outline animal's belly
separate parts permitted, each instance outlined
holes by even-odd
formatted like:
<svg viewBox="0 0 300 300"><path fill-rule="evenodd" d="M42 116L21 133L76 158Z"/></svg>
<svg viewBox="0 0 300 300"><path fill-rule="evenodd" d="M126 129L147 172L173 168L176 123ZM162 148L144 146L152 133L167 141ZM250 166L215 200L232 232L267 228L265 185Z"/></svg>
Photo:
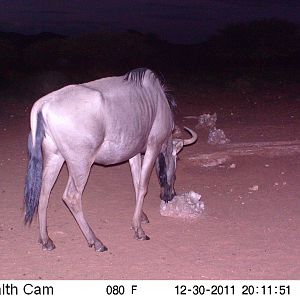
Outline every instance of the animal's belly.
<svg viewBox="0 0 300 300"><path fill-rule="evenodd" d="M115 164L123 162L128 160L133 157L139 153L144 153L145 151L145 147L144 143L136 144L138 143L125 143L127 144L108 142L104 142L96 153L95 162L99 164L106 165Z"/></svg>

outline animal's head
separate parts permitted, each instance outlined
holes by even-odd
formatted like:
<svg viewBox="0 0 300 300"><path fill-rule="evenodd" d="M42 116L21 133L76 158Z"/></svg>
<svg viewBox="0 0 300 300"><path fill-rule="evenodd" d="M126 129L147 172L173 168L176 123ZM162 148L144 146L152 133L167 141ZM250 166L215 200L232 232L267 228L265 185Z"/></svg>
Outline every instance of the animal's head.
<svg viewBox="0 0 300 300"><path fill-rule="evenodd" d="M159 181L161 187L161 191L160 198L166 202L171 201L176 194L174 188L174 184L176 177L176 168L177 154L181 151L184 146L192 144L197 140L197 134L192 130L186 127L183 128L190 133L192 138L188 139L181 139L177 138L173 139L171 144L167 146L166 150L160 153L157 159L156 164L156 170Z"/></svg>

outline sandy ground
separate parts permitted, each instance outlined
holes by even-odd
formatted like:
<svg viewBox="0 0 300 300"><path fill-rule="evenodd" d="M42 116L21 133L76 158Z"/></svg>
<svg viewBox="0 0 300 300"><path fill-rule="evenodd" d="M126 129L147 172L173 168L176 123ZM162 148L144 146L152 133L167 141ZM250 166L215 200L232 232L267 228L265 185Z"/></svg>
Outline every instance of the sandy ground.
<svg viewBox="0 0 300 300"><path fill-rule="evenodd" d="M48 231L57 248L50 252L43 251L38 243L38 223L36 218L30 227L23 225L23 186L27 163L27 137L29 130L29 112L32 104L26 104L19 99L5 99L1 96L0 129L0 253L0 279L300 279L300 263L299 259L300 237L299 233L300 221L300 156L264 157L237 157L232 161L237 167L229 169L227 164L211 168L201 168L187 159L196 154L215 151L213 146L207 146L205 132L198 130L199 140L195 145L185 148L181 153L178 163L176 187L177 193L193 190L201 194L205 205L205 214L195 221L187 221L159 216L159 188L155 171L152 175L144 208L151 222L143 227L150 237L150 241L136 241L130 228L134 207L134 193L128 163L112 167L94 166L84 193L84 209L87 219L97 235L110 250L101 254L88 247L86 242L71 214L61 200L67 177L67 171L64 166L52 192L48 212ZM233 142L247 142L293 140L300 138L300 87L290 86L276 89L264 89L259 92L232 92L202 88L190 93L182 91L177 94L178 109L175 116L177 124L195 127L197 121L182 119L187 115L199 115L205 112L217 112L219 119L217 124ZM252 186L258 186L258 190L251 191Z"/></svg>

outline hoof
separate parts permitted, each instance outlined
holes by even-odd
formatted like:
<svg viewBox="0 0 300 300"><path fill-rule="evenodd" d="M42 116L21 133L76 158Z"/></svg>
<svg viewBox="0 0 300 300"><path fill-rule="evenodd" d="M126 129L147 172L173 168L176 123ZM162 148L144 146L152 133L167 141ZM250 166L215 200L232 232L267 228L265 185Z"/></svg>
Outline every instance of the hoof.
<svg viewBox="0 0 300 300"><path fill-rule="evenodd" d="M141 221L142 224L146 224L150 223L148 218L144 218L146 219L142 218Z"/></svg>
<svg viewBox="0 0 300 300"><path fill-rule="evenodd" d="M104 252L108 250L108 248L106 246L102 245L102 247L101 247L96 248L95 246L95 251L98 252Z"/></svg>
<svg viewBox="0 0 300 300"><path fill-rule="evenodd" d="M94 246L96 252L103 252L108 250L109 249L98 240L95 240L93 244L89 244L89 248L90 247Z"/></svg>
<svg viewBox="0 0 300 300"><path fill-rule="evenodd" d="M47 239L49 240L45 243L40 242L42 243L42 250L46 251L50 251L56 248L52 240L51 239Z"/></svg>
<svg viewBox="0 0 300 300"><path fill-rule="evenodd" d="M150 240L150 237L146 235L144 236L135 238L138 240L141 241L147 240Z"/></svg>
<svg viewBox="0 0 300 300"><path fill-rule="evenodd" d="M146 240L150 240L150 237L144 234L142 235L138 235L138 233L135 233L134 238L137 240L141 240L139 241Z"/></svg>
<svg viewBox="0 0 300 300"><path fill-rule="evenodd" d="M144 213L142 213L141 218L141 223L144 224L148 224L149 222L149 220L146 214Z"/></svg>

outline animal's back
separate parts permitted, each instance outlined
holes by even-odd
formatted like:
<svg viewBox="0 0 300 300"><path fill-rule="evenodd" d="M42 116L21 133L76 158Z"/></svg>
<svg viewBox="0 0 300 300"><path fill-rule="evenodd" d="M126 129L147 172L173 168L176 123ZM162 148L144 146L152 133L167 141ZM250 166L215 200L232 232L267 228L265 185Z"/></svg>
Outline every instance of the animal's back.
<svg viewBox="0 0 300 300"><path fill-rule="evenodd" d="M150 69L140 68L127 73L123 76L105 78L85 83L81 85L101 92L104 103L103 107L106 116L110 116L107 119L107 126L111 121L111 126L108 127L113 130L121 130L122 128L128 133L131 129L136 131L147 128L148 132L151 129L154 122L159 122L162 127L168 127L173 128L173 115L167 97L158 77Z"/></svg>
<svg viewBox="0 0 300 300"><path fill-rule="evenodd" d="M173 120L171 111L165 95L158 81L150 71L145 71L142 78L136 77L136 73L129 73L125 76L111 77L101 79L83 84L67 86L40 99L35 106L41 108L46 126L46 135L58 145L60 151L66 155L70 149L77 149L77 151L88 151L100 163L107 164L121 162L145 150L149 142L150 137L161 141L171 134L173 127Z"/></svg>
<svg viewBox="0 0 300 300"><path fill-rule="evenodd" d="M160 142L170 136L173 128L173 116L168 101L160 83L152 71L144 69L139 69L128 73L124 76L106 78L86 83L83 86L100 91L104 101L105 137L103 144L99 150L97 156L98 162L103 163L102 157L106 158L111 157L111 162L116 162L117 157L122 152L122 160L126 160L140 152L144 152L151 139Z"/></svg>

